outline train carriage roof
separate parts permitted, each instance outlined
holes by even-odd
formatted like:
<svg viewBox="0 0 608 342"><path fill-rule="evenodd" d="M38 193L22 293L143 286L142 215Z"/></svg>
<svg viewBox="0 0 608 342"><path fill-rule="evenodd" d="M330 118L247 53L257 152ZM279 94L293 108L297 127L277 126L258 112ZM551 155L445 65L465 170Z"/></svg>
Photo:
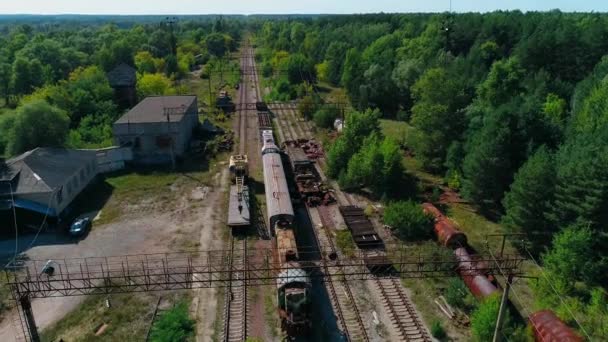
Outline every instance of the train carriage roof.
<svg viewBox="0 0 608 342"><path fill-rule="evenodd" d="M301 283L310 284L311 282L310 278L306 272L306 271L300 268L290 268L284 270L279 273L277 280L277 287L280 288L290 283Z"/></svg>

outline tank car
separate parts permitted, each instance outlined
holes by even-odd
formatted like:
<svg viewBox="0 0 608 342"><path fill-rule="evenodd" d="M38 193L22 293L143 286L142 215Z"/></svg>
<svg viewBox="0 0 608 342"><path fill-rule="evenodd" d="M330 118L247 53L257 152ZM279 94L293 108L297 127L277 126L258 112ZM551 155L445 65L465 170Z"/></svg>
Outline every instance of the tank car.
<svg viewBox="0 0 608 342"><path fill-rule="evenodd" d="M584 340L562 321L550 310L543 310L531 314L529 317L529 323L533 330L535 341L556 342L578 342Z"/></svg>

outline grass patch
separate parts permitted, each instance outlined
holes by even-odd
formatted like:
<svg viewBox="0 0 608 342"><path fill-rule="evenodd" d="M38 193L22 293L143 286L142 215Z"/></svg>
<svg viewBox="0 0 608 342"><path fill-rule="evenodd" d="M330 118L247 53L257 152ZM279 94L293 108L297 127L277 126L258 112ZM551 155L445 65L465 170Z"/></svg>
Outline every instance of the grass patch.
<svg viewBox="0 0 608 342"><path fill-rule="evenodd" d="M154 324L151 331L149 341L154 342L179 341L191 341L194 339L195 321L189 317L189 308L188 303L185 299L181 299L172 309L163 313Z"/></svg>
<svg viewBox="0 0 608 342"><path fill-rule="evenodd" d="M0 322L5 318L4 315L7 311L8 312L13 305L11 293L10 289L8 285L8 278L9 274L6 273L9 271L2 271L0 274Z"/></svg>
<svg viewBox="0 0 608 342"><path fill-rule="evenodd" d="M348 257L353 257L356 249L356 246L353 240L351 232L348 230L337 230L336 233L336 243L341 252Z"/></svg>
<svg viewBox="0 0 608 342"><path fill-rule="evenodd" d="M110 296L112 307L108 309L105 304L106 295L95 295L86 298L83 303L58 322L44 330L41 335L42 341L57 341L62 338L66 341L87 341L91 340L102 341L123 341L144 340L152 317L156 302L156 298L149 294L141 294L119 294ZM108 328L99 336L95 336L96 329L103 323L108 324Z"/></svg>
<svg viewBox="0 0 608 342"><path fill-rule="evenodd" d="M276 311L277 305L275 298L275 291L266 291L264 297L264 311L268 327L273 338L273 340L279 335L278 331L279 327Z"/></svg>

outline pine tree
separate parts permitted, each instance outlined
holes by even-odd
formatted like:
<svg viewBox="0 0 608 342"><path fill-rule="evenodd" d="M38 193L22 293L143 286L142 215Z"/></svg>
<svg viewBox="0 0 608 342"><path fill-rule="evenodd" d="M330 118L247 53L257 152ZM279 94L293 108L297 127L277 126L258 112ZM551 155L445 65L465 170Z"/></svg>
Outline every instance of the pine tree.
<svg viewBox="0 0 608 342"><path fill-rule="evenodd" d="M546 241L546 237L542 237L534 236L534 233L546 231L549 225L544 215L549 210L555 187L555 168L552 155L546 147L542 145L517 172L511 185L510 190L506 195L502 202L506 212L502 219L502 223L515 232L523 232L528 234L528 239L532 241L535 248L540 241Z"/></svg>
<svg viewBox="0 0 608 342"><path fill-rule="evenodd" d="M480 131L476 133L469 145L469 150L463 162L463 194L469 199L484 207L494 206L500 202L511 179L512 173L511 157L509 153L511 138L510 126L503 121L503 115L492 115Z"/></svg>
<svg viewBox="0 0 608 342"><path fill-rule="evenodd" d="M608 127L604 127L600 132L581 134L573 138L561 148L556 157L557 177L555 199L552 206L552 210L549 216L556 225L564 227L576 222L588 223L595 227L605 229L608 224Z"/></svg>

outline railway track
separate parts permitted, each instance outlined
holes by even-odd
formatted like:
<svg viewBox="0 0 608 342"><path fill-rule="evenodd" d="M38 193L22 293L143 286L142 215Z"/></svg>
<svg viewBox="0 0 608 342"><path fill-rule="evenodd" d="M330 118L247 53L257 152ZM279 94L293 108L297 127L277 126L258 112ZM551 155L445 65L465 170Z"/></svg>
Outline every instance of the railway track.
<svg viewBox="0 0 608 342"><path fill-rule="evenodd" d="M395 329L396 337L402 340L409 341L432 341L427 329L422 322L418 314L399 280L394 278L384 279L376 278L374 282L378 288L382 299L382 304L388 314ZM288 109L292 121L296 126L295 130L299 131L302 137L313 137L311 126L297 120L297 115L294 109ZM331 227L331 219L328 207L318 207L319 215L324 227L326 234L330 234L327 227ZM353 195L340 191L337 197L342 205L357 205L357 201ZM342 291L335 289L336 294ZM322 170L320 175L323 177ZM328 245L333 246L332 242ZM348 320L345 316L344 321Z"/></svg>
<svg viewBox="0 0 608 342"><path fill-rule="evenodd" d="M224 322L223 341L230 342L245 341L248 335L247 329L248 311L248 304L247 289L244 272L231 272L225 295ZM230 242L230 251L227 257L230 268L242 268L247 262L247 239L244 237L238 237L231 233ZM247 117L247 108L239 105L237 125L237 131L239 135L239 143L238 154L247 154L247 130L248 126ZM257 84L255 77L247 79L248 76L243 76L239 90L239 102L244 103L248 102L248 88L252 81L257 93ZM247 68L254 64L249 57L244 57L241 61L241 69ZM251 50L248 46L245 50Z"/></svg>
<svg viewBox="0 0 608 342"><path fill-rule="evenodd" d="M230 272L230 280L226 288L225 301L224 334L224 341L229 342L245 341L247 337L247 289L244 272ZM241 268L247 263L247 240L243 238L242 240L234 236L231 236L231 245L230 254L228 255L230 268Z"/></svg>
<svg viewBox="0 0 608 342"><path fill-rule="evenodd" d="M432 341L425 326L420 319L413 305L406 294L399 280L395 278L375 278L375 283L381 293L383 304L387 309L389 316L397 334L400 339L406 341L421 341L428 342Z"/></svg>
<svg viewBox="0 0 608 342"><path fill-rule="evenodd" d="M337 317L339 327L347 341L370 341L349 283L341 280L333 280L325 283L330 299L332 306ZM322 255L330 256L330 258L341 257L341 253L336 247L331 233L329 230L331 219L327 207L319 206L320 207L307 208L311 214L318 214L322 223L322 227L314 227L314 235L318 246ZM294 112L286 106L280 105L278 109L281 112L276 116L283 135L286 140L295 140L299 138L309 137L302 128L298 128L297 118ZM325 272L333 275L332 279L339 279L340 268L332 268L331 270L326 268Z"/></svg>

